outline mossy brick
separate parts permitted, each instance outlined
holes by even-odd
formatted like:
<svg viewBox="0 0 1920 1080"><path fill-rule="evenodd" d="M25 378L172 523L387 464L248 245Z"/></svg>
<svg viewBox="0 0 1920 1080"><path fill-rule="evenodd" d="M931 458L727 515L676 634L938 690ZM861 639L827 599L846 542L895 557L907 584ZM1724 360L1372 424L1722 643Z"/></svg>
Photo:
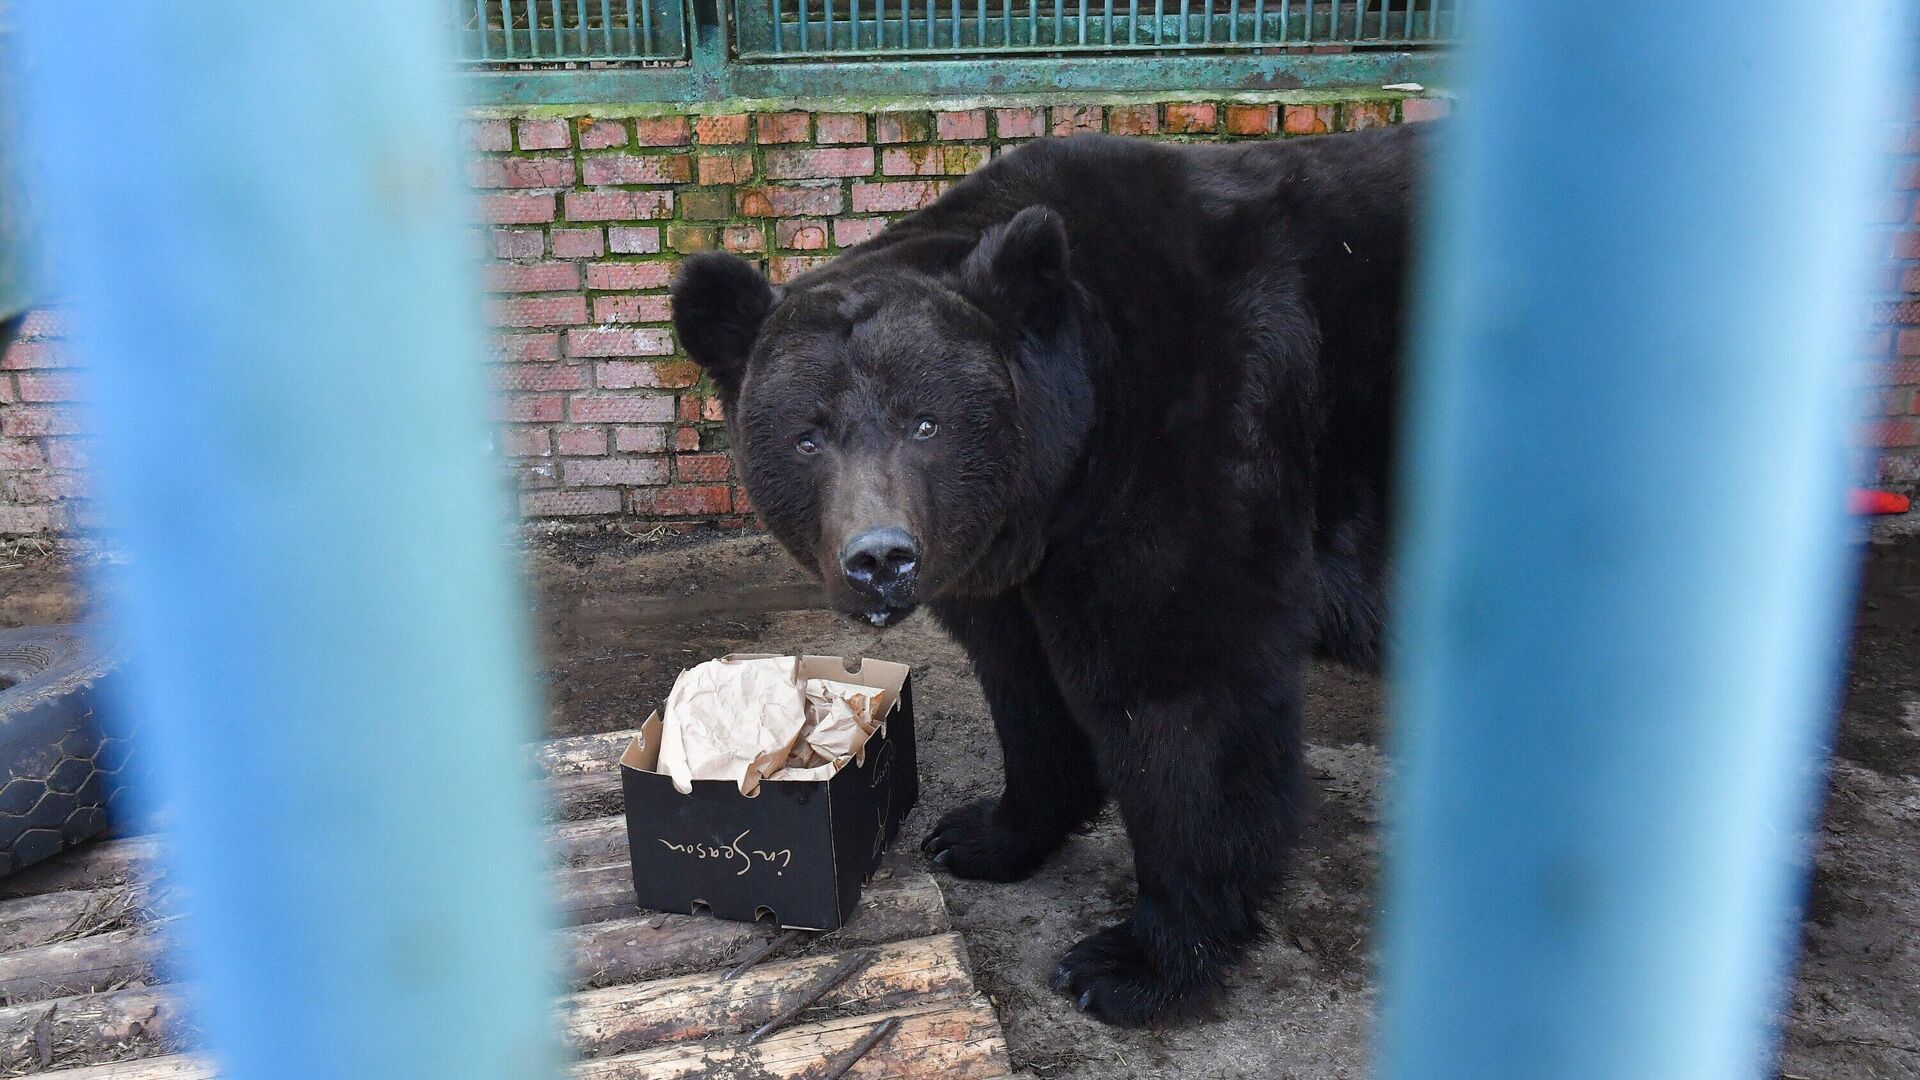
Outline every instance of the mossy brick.
<svg viewBox="0 0 1920 1080"><path fill-rule="evenodd" d="M553 360L559 357L559 337L557 333L535 333L531 334L496 334L491 337L492 359L502 362L537 362Z"/></svg>
<svg viewBox="0 0 1920 1080"><path fill-rule="evenodd" d="M661 251L660 230L652 226L611 226L607 228L608 247L611 252L619 254L653 254ZM688 191L683 198L683 209L686 197L697 193Z"/></svg>
<svg viewBox="0 0 1920 1080"><path fill-rule="evenodd" d="M1213 134L1216 130L1218 119L1218 109L1213 103L1173 103L1165 106L1165 132L1172 134Z"/></svg>
<svg viewBox="0 0 1920 1080"><path fill-rule="evenodd" d="M519 148L523 150L539 150L566 149L570 147L568 125L565 121L554 119L522 119L517 122L516 131Z"/></svg>
<svg viewBox="0 0 1920 1080"><path fill-rule="evenodd" d="M535 491L519 494L519 507L524 516L541 517L602 516L620 513L622 506L622 499L619 490L601 490Z"/></svg>
<svg viewBox="0 0 1920 1080"><path fill-rule="evenodd" d="M593 322L603 324L644 323L666 323L670 317L670 298L664 295L643 295L603 294L592 297Z"/></svg>
<svg viewBox="0 0 1920 1080"><path fill-rule="evenodd" d="M762 169L765 178L773 180L800 179L822 179L872 175L875 165L875 155L872 146L796 149L770 149L763 152Z"/></svg>
<svg viewBox="0 0 1920 1080"><path fill-rule="evenodd" d="M686 116L666 116L662 117L641 117L634 120L634 141L636 146L680 146L689 143L689 122Z"/></svg>
<svg viewBox="0 0 1920 1080"><path fill-rule="evenodd" d="M727 486L713 485L680 486L676 485L634 493L636 512L661 516L696 516L730 513L732 508L731 491Z"/></svg>
<svg viewBox="0 0 1920 1080"><path fill-rule="evenodd" d="M503 455L510 457L546 457L552 454L550 431L542 427L507 427L498 432L498 445Z"/></svg>
<svg viewBox="0 0 1920 1080"><path fill-rule="evenodd" d="M551 423L561 420L565 409L565 400L560 394L534 394L517 393L497 395L495 413L499 420L512 423Z"/></svg>
<svg viewBox="0 0 1920 1080"><path fill-rule="evenodd" d="M670 280L674 265L673 261L615 261L588 264L586 275L587 288L597 291L632 291L665 287Z"/></svg>
<svg viewBox="0 0 1920 1080"><path fill-rule="evenodd" d="M495 229L491 235L493 257L504 259L526 259L539 258L545 251L545 234L538 229L522 230L511 230Z"/></svg>
<svg viewBox="0 0 1920 1080"><path fill-rule="evenodd" d="M691 161L684 152L640 155L618 154L595 155L583 158L580 166L581 182L588 186L617 185L652 185L686 183L692 179Z"/></svg>
<svg viewBox="0 0 1920 1080"><path fill-rule="evenodd" d="M768 279L774 283L782 283L825 265L831 260L829 256L781 255L769 259Z"/></svg>
<svg viewBox="0 0 1920 1080"><path fill-rule="evenodd" d="M702 145L717 145L740 144L748 141L749 118L746 114L707 115L695 118L693 126L695 141Z"/></svg>
<svg viewBox="0 0 1920 1080"><path fill-rule="evenodd" d="M704 186L739 184L747 182L753 178L754 162L751 154L741 152L704 154L699 155L697 161L697 181Z"/></svg>
<svg viewBox="0 0 1920 1080"><path fill-rule="evenodd" d="M608 429L599 425L555 430L552 437L557 451L561 456L602 456L608 452L609 438Z"/></svg>
<svg viewBox="0 0 1920 1080"><path fill-rule="evenodd" d="M1107 129L1109 133L1119 135L1149 135L1158 133L1160 129L1158 105L1150 104L1110 106L1107 111Z"/></svg>
<svg viewBox="0 0 1920 1080"><path fill-rule="evenodd" d="M615 450L622 453L663 453L667 448L667 425L619 425L612 429Z"/></svg>
<svg viewBox="0 0 1920 1080"><path fill-rule="evenodd" d="M1436 120L1448 116L1451 110L1451 102L1444 98L1410 98L1401 102L1401 117L1403 122L1414 123Z"/></svg>
<svg viewBox="0 0 1920 1080"><path fill-rule="evenodd" d="M1288 104L1283 107L1282 118L1282 132L1292 135L1325 134L1337 128L1337 107L1332 104Z"/></svg>
<svg viewBox="0 0 1920 1080"><path fill-rule="evenodd" d="M568 459L561 462L561 483L566 487L643 486L663 484L668 481L668 468L665 460L658 458L609 458Z"/></svg>
<svg viewBox="0 0 1920 1080"><path fill-rule="evenodd" d="M877 114L874 118L874 142L884 144L928 141L932 138L933 128L931 114L924 111L892 111Z"/></svg>
<svg viewBox="0 0 1920 1080"><path fill-rule="evenodd" d="M718 229L712 226L703 225L673 224L666 228L666 244L669 249L676 252L687 254L712 250L718 246Z"/></svg>
<svg viewBox="0 0 1920 1080"><path fill-rule="evenodd" d="M496 119L465 121L461 127L464 146L473 151L503 152L512 150L511 130L508 121Z"/></svg>
<svg viewBox="0 0 1920 1080"><path fill-rule="evenodd" d="M934 201L948 186L946 181L916 180L906 181L870 183L853 182L851 192L852 210L857 213L890 212L901 212L919 209Z"/></svg>
<svg viewBox="0 0 1920 1080"><path fill-rule="evenodd" d="M675 428L673 438L674 449L681 452L692 451L699 451L702 447L701 430L692 426L681 426Z"/></svg>
<svg viewBox="0 0 1920 1080"><path fill-rule="evenodd" d="M489 320L493 326L522 328L578 325L587 322L585 297L580 296L539 296L535 297L518 297L488 301Z"/></svg>
<svg viewBox="0 0 1920 1080"><path fill-rule="evenodd" d="M1343 130L1354 131L1390 125L1393 119L1392 113L1393 107L1391 102L1382 101L1344 102L1341 107L1341 125Z"/></svg>
<svg viewBox="0 0 1920 1080"><path fill-rule="evenodd" d="M595 258L604 255L606 250L605 239L601 230L597 228L555 229L551 232L552 254L557 258Z"/></svg>
<svg viewBox="0 0 1920 1080"><path fill-rule="evenodd" d="M817 116L815 142L824 145L863 144L868 138L868 117L862 113L822 113Z"/></svg>
<svg viewBox="0 0 1920 1080"><path fill-rule="evenodd" d="M695 384L701 375L698 365L684 360L646 361L624 360L601 360L594 364L594 377L596 385L603 389L675 389L689 387Z"/></svg>
<svg viewBox="0 0 1920 1080"><path fill-rule="evenodd" d="M794 111L790 112L758 114L755 119L756 141L761 144L803 143L809 141L810 113Z"/></svg>
<svg viewBox="0 0 1920 1080"><path fill-rule="evenodd" d="M725 225L721 230L721 247L735 254L754 254L764 252L766 248L765 234L761 226L748 224Z"/></svg>
<svg viewBox="0 0 1920 1080"><path fill-rule="evenodd" d="M680 193L681 216L689 220L706 221L723 221L733 216L734 210L735 192L727 188L684 189Z"/></svg>
<svg viewBox="0 0 1920 1080"><path fill-rule="evenodd" d="M526 263L494 263L483 267L486 290L497 293L522 293L561 292L580 288L581 279L578 267L574 264L565 262Z"/></svg>
<svg viewBox="0 0 1920 1080"><path fill-rule="evenodd" d="M1264 136L1276 131L1278 124L1278 107L1274 105L1230 104L1226 110L1226 130L1228 134L1242 136Z"/></svg>
<svg viewBox="0 0 1920 1080"><path fill-rule="evenodd" d="M526 193L516 192L480 196L477 200L482 221L491 224L533 224L554 221L556 214L556 199L552 193Z"/></svg>
<svg viewBox="0 0 1920 1080"><path fill-rule="evenodd" d="M610 120L587 117L576 118L576 141L580 149L587 150L623 148L629 144L628 129L624 120Z"/></svg>
<svg viewBox="0 0 1920 1080"><path fill-rule="evenodd" d="M674 456L675 478L680 481L715 482L727 480L731 463L726 455L714 453L684 453Z"/></svg>
<svg viewBox="0 0 1920 1080"><path fill-rule="evenodd" d="M785 250L811 251L824 250L829 245L826 222L815 219L784 219L777 222L775 227L776 247Z"/></svg>
<svg viewBox="0 0 1920 1080"><path fill-rule="evenodd" d="M983 146L932 145L905 147L890 147L883 151L881 173L891 176L922 176L963 175L983 165L988 158L988 148Z"/></svg>
<svg viewBox="0 0 1920 1080"><path fill-rule="evenodd" d="M572 186L574 173L573 160L569 157L474 157L467 161L468 186L478 189L524 188L556 188Z"/></svg>
<svg viewBox="0 0 1920 1080"><path fill-rule="evenodd" d="M498 365L491 370L495 390L538 393L587 389L589 372L582 365L556 363Z"/></svg>
<svg viewBox="0 0 1920 1080"><path fill-rule="evenodd" d="M1083 133L1097 133L1103 129L1104 108L1097 105L1061 105L1051 107L1049 111L1049 130L1055 137L1060 137Z"/></svg>
<svg viewBox="0 0 1920 1080"><path fill-rule="evenodd" d="M565 335L567 356L577 358L598 358L666 355L672 353L672 346L667 330L660 328L601 327L597 326L568 330Z"/></svg>
<svg viewBox="0 0 1920 1080"><path fill-rule="evenodd" d="M674 192L666 190L616 191L564 192L564 205L567 219L572 222L645 220L667 218L673 216Z"/></svg>
<svg viewBox="0 0 1920 1080"><path fill-rule="evenodd" d="M578 423L605 423L628 424L665 423L673 419L674 399L666 396L639 396L631 394L607 395L575 395L569 396L566 403L568 420Z"/></svg>
<svg viewBox="0 0 1920 1080"><path fill-rule="evenodd" d="M833 223L833 240L835 245L844 248L862 243L880 234L888 222L885 218L872 217L868 218L838 218Z"/></svg>
<svg viewBox="0 0 1920 1080"><path fill-rule="evenodd" d="M734 195L741 216L760 217L826 216L839 213L845 204L841 187L836 183L828 185L773 185L737 190Z"/></svg>
<svg viewBox="0 0 1920 1080"><path fill-rule="evenodd" d="M941 111L934 114L935 137L942 141L960 141L983 140L987 138L988 126L987 111L982 109L959 111Z"/></svg>

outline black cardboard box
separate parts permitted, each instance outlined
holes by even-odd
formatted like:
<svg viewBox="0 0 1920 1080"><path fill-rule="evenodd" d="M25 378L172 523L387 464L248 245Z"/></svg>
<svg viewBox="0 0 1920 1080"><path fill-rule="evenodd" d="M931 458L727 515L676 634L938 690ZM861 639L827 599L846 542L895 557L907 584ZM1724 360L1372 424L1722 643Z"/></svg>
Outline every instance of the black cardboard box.
<svg viewBox="0 0 1920 1080"><path fill-rule="evenodd" d="M828 780L804 781L763 780L754 798L744 797L732 780L694 780L691 794L679 794L668 775L657 771L662 718L657 710L649 717L620 759L633 876L639 907L688 914L701 907L722 918L745 921L768 918L784 927L831 931L842 925L918 795L911 682L906 665L869 659L849 661L839 657L804 656L799 663L802 678L827 678L871 687L883 693L884 721L857 757Z"/></svg>

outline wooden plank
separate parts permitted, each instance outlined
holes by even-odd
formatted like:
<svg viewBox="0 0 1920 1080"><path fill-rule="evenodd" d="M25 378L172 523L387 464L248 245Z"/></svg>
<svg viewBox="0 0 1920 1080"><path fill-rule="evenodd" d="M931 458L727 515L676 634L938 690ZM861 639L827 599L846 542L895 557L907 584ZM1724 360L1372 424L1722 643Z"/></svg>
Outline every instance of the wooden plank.
<svg viewBox="0 0 1920 1080"><path fill-rule="evenodd" d="M562 934L577 986L604 986L712 965L714 957L731 955L747 944L769 938L774 931L763 924L725 922L705 916L638 914L574 927ZM0 1003L15 1004L112 989L137 981L151 981L162 946L159 938L140 929L127 929L0 954ZM864 893L860 911L828 940L852 945L937 933L951 927L937 885L925 873L874 881ZM577 918L606 911L635 911L625 863L576 869L574 891L560 903Z"/></svg>
<svg viewBox="0 0 1920 1080"><path fill-rule="evenodd" d="M535 745L531 754L552 788L557 818L572 819L593 816L588 809L605 806L610 798L617 805L600 813L611 813L618 808L618 759L631 737L631 731L616 731L546 741ZM0 879L0 899L37 895L56 891L111 886L127 882L135 872L157 873L160 837L140 836L89 843Z"/></svg>
<svg viewBox="0 0 1920 1080"><path fill-rule="evenodd" d="M604 1056L667 1043L749 1032L768 1021L846 959L847 952L826 953L756 966L732 982L723 981L724 969L627 986L581 992L562 1001L565 1034L570 1045L581 1055ZM0 1070L26 1071L37 1067L42 1040L63 1061L92 1061L165 1052L186 1035L181 1008L190 995L176 989L139 987L0 1009ZM870 1011L972 996L974 990L959 935L948 933L873 946L873 961L819 999L813 1008Z"/></svg>
<svg viewBox="0 0 1920 1080"><path fill-rule="evenodd" d="M846 1074L852 1080L888 1077L951 1080L991 1080L1012 1072L999 1026L989 1003L976 996L957 1002L943 1001L828 1019L787 1029L753 1046L746 1045L744 1036L665 1046L577 1063L570 1071L571 1080L728 1080L743 1076L800 1079L817 1075L885 1019L897 1019L900 1025ZM213 1080L218 1074L210 1058L192 1055L144 1059L40 1074L68 1080Z"/></svg>

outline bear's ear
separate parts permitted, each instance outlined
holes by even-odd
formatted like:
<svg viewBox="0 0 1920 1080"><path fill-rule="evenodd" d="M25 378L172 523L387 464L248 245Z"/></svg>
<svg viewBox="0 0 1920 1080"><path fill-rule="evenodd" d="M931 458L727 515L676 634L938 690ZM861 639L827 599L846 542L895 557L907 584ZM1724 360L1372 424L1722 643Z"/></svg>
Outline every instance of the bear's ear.
<svg viewBox="0 0 1920 1080"><path fill-rule="evenodd" d="M990 227L959 268L959 285L962 291L993 316L1017 326L1030 326L1058 308L1070 286L1070 257L1068 237L1060 216L1042 205L1027 206L1006 223Z"/></svg>
<svg viewBox="0 0 1920 1080"><path fill-rule="evenodd" d="M684 261L671 287L673 325L685 352L715 379L724 392L733 393L738 387L752 346L777 297L773 288L749 262L724 252L699 253Z"/></svg>

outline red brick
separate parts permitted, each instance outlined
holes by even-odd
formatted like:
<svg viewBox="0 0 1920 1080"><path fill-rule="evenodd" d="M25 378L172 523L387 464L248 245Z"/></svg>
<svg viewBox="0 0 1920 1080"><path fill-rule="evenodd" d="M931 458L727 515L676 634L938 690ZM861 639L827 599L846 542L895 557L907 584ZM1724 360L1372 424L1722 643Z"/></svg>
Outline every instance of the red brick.
<svg viewBox="0 0 1920 1080"><path fill-rule="evenodd" d="M1920 211L1920 206L1916 206L1910 193L1893 192L1874 197L1874 209L1870 212L1869 221L1878 224L1896 224L1908 221L1912 211Z"/></svg>
<svg viewBox="0 0 1920 1080"><path fill-rule="evenodd" d="M506 362L535 362L559 359L559 334L553 333L516 335L496 335L493 340L494 346L494 359Z"/></svg>
<svg viewBox="0 0 1920 1080"><path fill-rule="evenodd" d="M1893 336L1890 331L1877 331L1868 335L1861 349L1861 355L1870 356L1884 356L1892 351Z"/></svg>
<svg viewBox="0 0 1920 1080"><path fill-rule="evenodd" d="M690 394L681 396L678 400L678 418L684 422L696 422L702 419L702 398Z"/></svg>
<svg viewBox="0 0 1920 1080"><path fill-rule="evenodd" d="M573 182L573 163L569 158L497 157L493 158L473 158L468 160L468 178L470 186L478 188L555 188L571 186Z"/></svg>
<svg viewBox="0 0 1920 1080"><path fill-rule="evenodd" d="M827 145L863 143L867 138L867 116L859 113L823 113L818 116L816 143Z"/></svg>
<svg viewBox="0 0 1920 1080"><path fill-rule="evenodd" d="M1215 131L1218 115L1216 105L1209 103L1176 103L1165 106L1167 132L1177 134L1209 134Z"/></svg>
<svg viewBox="0 0 1920 1080"><path fill-rule="evenodd" d="M1911 293L1920 293L1920 267L1906 268L1901 274L1898 287L1900 292Z"/></svg>
<svg viewBox="0 0 1920 1080"><path fill-rule="evenodd" d="M834 221L833 226L834 243L841 247L849 247L866 241L880 234L886 224L886 218L842 218Z"/></svg>
<svg viewBox="0 0 1920 1080"><path fill-rule="evenodd" d="M581 163L581 182L587 186L684 183L692 178L691 162L685 153L638 155L613 154L584 157Z"/></svg>
<svg viewBox="0 0 1920 1080"><path fill-rule="evenodd" d="M870 147L853 147L797 150L787 149L764 151L762 163L764 175L769 179L815 179L872 175L874 168L874 150Z"/></svg>
<svg viewBox="0 0 1920 1080"><path fill-rule="evenodd" d="M1337 107L1332 104L1313 105L1288 105L1283 108L1282 130L1287 134L1294 135L1329 133L1337 128Z"/></svg>
<svg viewBox="0 0 1920 1080"><path fill-rule="evenodd" d="M1100 106L1084 105L1053 106L1050 110L1050 132L1057 137L1083 133L1096 133L1102 130L1104 110Z"/></svg>
<svg viewBox="0 0 1920 1080"><path fill-rule="evenodd" d="M624 148L628 143L628 132L624 122L615 120L597 120L586 116L576 120L578 146L584 150L618 148Z"/></svg>
<svg viewBox="0 0 1920 1080"><path fill-rule="evenodd" d="M1159 129L1158 106L1149 105L1113 106L1108 108L1107 127L1109 132L1118 135L1144 135L1157 133Z"/></svg>
<svg viewBox="0 0 1920 1080"><path fill-rule="evenodd" d="M65 336L69 332L64 315L55 311L43 308L31 311L26 315L19 332L24 337L28 338Z"/></svg>
<svg viewBox="0 0 1920 1080"><path fill-rule="evenodd" d="M721 401L717 398L709 398L701 400L701 415L702 419L713 422L725 421L725 416Z"/></svg>
<svg viewBox="0 0 1920 1080"><path fill-rule="evenodd" d="M644 220L672 217L673 205L672 191L641 191L566 192L564 196L566 215L571 221Z"/></svg>
<svg viewBox="0 0 1920 1080"><path fill-rule="evenodd" d="M765 237L761 227L754 225L733 225L722 228L720 239L721 245L727 251L743 255L760 253L765 250Z"/></svg>
<svg viewBox="0 0 1920 1080"><path fill-rule="evenodd" d="M591 258L605 255L605 243L601 230L597 228L580 229L554 229L551 234L553 254L557 258Z"/></svg>
<svg viewBox="0 0 1920 1080"><path fill-rule="evenodd" d="M798 143L809 141L809 114L804 112L787 112L774 114L760 114L756 119L757 141L762 144Z"/></svg>
<svg viewBox="0 0 1920 1080"><path fill-rule="evenodd" d="M71 364L72 356L64 343L44 340L34 341L20 340L13 343L0 357L0 369L20 370L65 367Z"/></svg>
<svg viewBox="0 0 1920 1080"><path fill-rule="evenodd" d="M1226 106L1226 131L1232 135L1254 136L1270 134L1276 130L1278 118L1278 107L1271 105L1247 105L1236 104Z"/></svg>
<svg viewBox="0 0 1920 1080"><path fill-rule="evenodd" d="M621 508L621 497L617 490L524 491L518 498L522 515L532 517L605 515L618 513Z"/></svg>
<svg viewBox="0 0 1920 1080"><path fill-rule="evenodd" d="M19 401L31 403L77 402L85 400L78 376L72 374L41 372L22 372L15 376Z"/></svg>
<svg viewBox="0 0 1920 1080"><path fill-rule="evenodd" d="M743 190L737 193L739 209L744 216L755 217L821 216L839 213L843 206L843 194L838 184L828 186L769 186Z"/></svg>
<svg viewBox="0 0 1920 1080"><path fill-rule="evenodd" d="M24 405L11 405L0 411L0 434L12 438L31 438L52 435L88 434L90 430L85 417L78 410L56 405Z"/></svg>
<svg viewBox="0 0 1920 1080"><path fill-rule="evenodd" d="M519 428L503 428L499 434L499 445L503 454L510 457L546 457L552 452L548 430L540 427Z"/></svg>
<svg viewBox="0 0 1920 1080"><path fill-rule="evenodd" d="M779 248L793 250L824 250L827 246L827 234L824 222L810 219L789 219L776 222L776 243Z"/></svg>
<svg viewBox="0 0 1920 1080"><path fill-rule="evenodd" d="M486 286L491 292L506 293L554 292L578 289L582 283L578 267L572 264L547 262L534 264L490 264L485 267Z"/></svg>
<svg viewBox="0 0 1920 1080"><path fill-rule="evenodd" d="M1920 259L1920 231L1905 231L1894 234L1892 246L1893 257L1901 259Z"/></svg>
<svg viewBox="0 0 1920 1080"><path fill-rule="evenodd" d="M942 141L960 141L983 140L987 138L987 114L985 110L978 109L965 111L943 111L934 113L935 137Z"/></svg>
<svg viewBox="0 0 1920 1080"><path fill-rule="evenodd" d="M585 389L589 385L585 366L553 363L503 365L493 368L492 373L495 388L502 391L539 392L567 391Z"/></svg>
<svg viewBox="0 0 1920 1080"><path fill-rule="evenodd" d="M754 166L751 154L742 153L701 154L698 159L698 182L702 185L722 185L743 183L752 179Z"/></svg>
<svg viewBox="0 0 1920 1080"><path fill-rule="evenodd" d="M659 361L637 361L603 360L595 363L595 381L601 389L669 388L676 389L693 385L700 377L699 365L683 360Z"/></svg>
<svg viewBox="0 0 1920 1080"><path fill-rule="evenodd" d="M619 254L653 254L661 251L660 234L658 227L616 227L608 227L607 233L609 250Z"/></svg>
<svg viewBox="0 0 1920 1080"><path fill-rule="evenodd" d="M852 210L856 212L895 212L919 209L934 201L945 189L946 183L938 181L903 181L899 182L866 183L856 182L852 185Z"/></svg>
<svg viewBox="0 0 1920 1080"><path fill-rule="evenodd" d="M875 143L922 142L932 138L932 125L929 113L916 111L878 113L874 119Z"/></svg>
<svg viewBox="0 0 1920 1080"><path fill-rule="evenodd" d="M502 259L533 259L541 257L544 251L545 233L539 230L517 230L495 229L491 231L494 257Z"/></svg>
<svg viewBox="0 0 1920 1080"><path fill-rule="evenodd" d="M92 468L92 446L87 440L71 438L43 440L48 452L48 461L55 469L79 470L84 471Z"/></svg>
<svg viewBox="0 0 1920 1080"><path fill-rule="evenodd" d="M564 399L556 394L504 394L499 397L498 413L501 420L518 423L552 423L561 419L564 409Z"/></svg>
<svg viewBox="0 0 1920 1080"><path fill-rule="evenodd" d="M1920 383L1920 359L1906 359L1878 365L1872 365L1867 382L1883 385L1899 385Z"/></svg>
<svg viewBox="0 0 1920 1080"><path fill-rule="evenodd" d="M529 224L550 222L555 219L555 200L553 194L510 193L479 196L476 200L483 221L494 224Z"/></svg>
<svg viewBox="0 0 1920 1080"><path fill-rule="evenodd" d="M1916 391L1913 386L1870 389L1863 399L1863 415L1895 417L1913 415L1916 410Z"/></svg>
<svg viewBox="0 0 1920 1080"><path fill-rule="evenodd" d="M479 120L462 123L462 132L465 145L471 150L504 152L512 149L510 127L506 120Z"/></svg>
<svg viewBox="0 0 1920 1080"><path fill-rule="evenodd" d="M648 117L634 119L635 144L641 146L671 146L686 145L689 141L689 128L687 119L682 116Z"/></svg>
<svg viewBox="0 0 1920 1080"><path fill-rule="evenodd" d="M786 282L808 271L819 268L832 260L827 256L776 256L769 260L768 279L775 284Z"/></svg>
<svg viewBox="0 0 1920 1080"><path fill-rule="evenodd" d="M608 434L606 428L596 427L557 430L553 433L557 453L567 456L599 456L608 453Z"/></svg>
<svg viewBox="0 0 1920 1080"><path fill-rule="evenodd" d="M645 511L662 516L688 516L729 513L731 509L731 492L726 486L675 486L648 492L645 501Z"/></svg>
<svg viewBox="0 0 1920 1080"><path fill-rule="evenodd" d="M994 110L996 130L1000 139L1029 138L1037 137L1045 133L1045 122L1044 109L1037 108L1014 108Z"/></svg>
<svg viewBox="0 0 1920 1080"><path fill-rule="evenodd" d="M914 147L895 147L886 149L882 156L882 173L892 176L962 175L983 165L987 158L987 148L983 146L951 146L930 145Z"/></svg>
<svg viewBox="0 0 1920 1080"><path fill-rule="evenodd" d="M566 351L569 356L579 358L625 356L646 356L667 355L673 351L669 333L665 329L595 327L568 331L566 335Z"/></svg>
<svg viewBox="0 0 1920 1080"><path fill-rule="evenodd" d="M689 426L677 427L674 433L674 447L676 451L687 452L697 451L700 447L699 429Z"/></svg>
<svg viewBox="0 0 1920 1080"><path fill-rule="evenodd" d="M520 150L566 149L570 146L567 123L560 120L523 120L517 122L517 127Z"/></svg>
<svg viewBox="0 0 1920 1080"><path fill-rule="evenodd" d="M723 454L680 454L675 459L677 479L684 481L725 481L729 476L729 458Z"/></svg>
<svg viewBox="0 0 1920 1080"><path fill-rule="evenodd" d="M731 115L703 116L694 119L694 132L696 140L702 145L737 144L747 142L749 118L745 115Z"/></svg>
<svg viewBox="0 0 1920 1080"><path fill-rule="evenodd" d="M1904 357L1911 356L1920 356L1920 330L1903 330L1898 333L1896 344L1896 350L1897 354Z"/></svg>
<svg viewBox="0 0 1920 1080"><path fill-rule="evenodd" d="M18 402L20 399L12 377L4 373L0 373L0 404L12 404Z"/></svg>
<svg viewBox="0 0 1920 1080"><path fill-rule="evenodd" d="M666 228L666 239L667 247L674 252L686 254L712 250L719 246L719 231L716 227L701 225L671 224Z"/></svg>
<svg viewBox="0 0 1920 1080"><path fill-rule="evenodd" d="M44 468L47 464L47 456L42 452L39 441L24 439L0 439L0 469L24 471ZM68 440L51 440L54 446L62 445Z"/></svg>
<svg viewBox="0 0 1920 1080"><path fill-rule="evenodd" d="M593 298L593 318L595 323L663 323L670 319L670 298L663 295L601 295Z"/></svg>
<svg viewBox="0 0 1920 1080"><path fill-rule="evenodd" d="M1886 419L1863 422L1855 427L1856 441L1862 444L1887 448L1906 448L1920 446L1920 418Z"/></svg>
<svg viewBox="0 0 1920 1080"><path fill-rule="evenodd" d="M656 261L652 262L624 262L592 263L587 266L586 283L589 290L630 291L664 287L670 282L674 264L670 262Z"/></svg>
<svg viewBox="0 0 1920 1080"><path fill-rule="evenodd" d="M1341 109L1342 129L1352 131L1390 125L1392 121L1392 104L1388 102L1346 102Z"/></svg>
<svg viewBox="0 0 1920 1080"><path fill-rule="evenodd" d="M1451 110L1451 101L1444 98L1410 98L1401 102L1401 121L1410 123L1431 121L1447 117Z"/></svg>
<svg viewBox="0 0 1920 1080"><path fill-rule="evenodd" d="M522 297L489 301L489 308L492 325L507 327L531 327L577 325L587 322L585 298L580 296L551 296L547 297Z"/></svg>
<svg viewBox="0 0 1920 1080"><path fill-rule="evenodd" d="M598 396L575 395L568 401L569 420L578 423L616 423L631 424L664 423L673 419L674 399L667 397L645 397L630 395Z"/></svg>
<svg viewBox="0 0 1920 1080"><path fill-rule="evenodd" d="M748 494L744 488L736 486L732 490L732 498L733 508L736 513L746 514L754 512Z"/></svg>
<svg viewBox="0 0 1920 1080"><path fill-rule="evenodd" d="M666 425L647 425L643 426L620 426L613 428L614 446L616 451L623 453L660 453L666 450Z"/></svg>

